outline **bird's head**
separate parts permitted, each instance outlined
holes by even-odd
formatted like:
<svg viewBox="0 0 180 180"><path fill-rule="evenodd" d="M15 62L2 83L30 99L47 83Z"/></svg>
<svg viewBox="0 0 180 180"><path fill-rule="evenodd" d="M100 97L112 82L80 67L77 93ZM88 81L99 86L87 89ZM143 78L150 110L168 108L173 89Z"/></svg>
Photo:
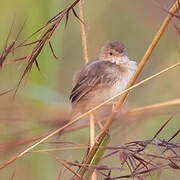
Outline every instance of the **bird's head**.
<svg viewBox="0 0 180 180"><path fill-rule="evenodd" d="M127 51L124 44L118 41L112 41L105 44L105 46L100 50L99 59L99 60L110 61L110 62L119 64L122 60L122 63L127 60L128 60Z"/></svg>

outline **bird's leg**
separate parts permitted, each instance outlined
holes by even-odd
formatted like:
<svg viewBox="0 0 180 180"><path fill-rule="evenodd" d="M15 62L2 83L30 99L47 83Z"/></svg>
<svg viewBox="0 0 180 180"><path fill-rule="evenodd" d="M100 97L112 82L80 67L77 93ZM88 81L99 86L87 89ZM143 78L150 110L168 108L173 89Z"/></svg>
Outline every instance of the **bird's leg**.
<svg viewBox="0 0 180 180"><path fill-rule="evenodd" d="M126 112L126 110L122 107L121 107L117 109L116 106L117 102L116 102L112 104L112 112L118 113L116 112L121 113L122 113L122 114Z"/></svg>
<svg viewBox="0 0 180 180"><path fill-rule="evenodd" d="M116 107L116 103L113 103L112 106L112 112L116 112L114 113L119 112L121 111L121 109L117 109Z"/></svg>
<svg viewBox="0 0 180 180"><path fill-rule="evenodd" d="M115 112L120 112L122 110L118 109L117 108L117 111L115 107L118 101L113 100L113 101L108 102L107 105L112 105L112 111Z"/></svg>

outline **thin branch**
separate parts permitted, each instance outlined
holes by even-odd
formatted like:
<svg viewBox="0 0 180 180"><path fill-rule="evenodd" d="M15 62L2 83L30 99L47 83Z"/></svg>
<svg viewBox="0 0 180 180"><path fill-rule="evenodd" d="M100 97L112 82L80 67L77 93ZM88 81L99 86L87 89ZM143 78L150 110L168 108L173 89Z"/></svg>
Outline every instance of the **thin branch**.
<svg viewBox="0 0 180 180"><path fill-rule="evenodd" d="M80 16L79 14L81 21L82 19L82 23L80 20L81 31L81 35L82 39L83 50L85 61L85 63L88 63L89 59L88 54L87 37L86 30L86 26L84 22L85 22L84 17L83 8L83 4L82 0L79 2L79 10Z"/></svg>
<svg viewBox="0 0 180 180"><path fill-rule="evenodd" d="M171 106L180 104L180 99L174 99L176 100L172 100L156 104L154 104L146 106L135 108L128 111L128 113L136 113L143 112L155 109L158 109Z"/></svg>
<svg viewBox="0 0 180 180"><path fill-rule="evenodd" d="M8 54L12 51L14 52L14 49L21 47L29 46L30 45L35 44L35 47L30 51L28 55L24 56L27 58L21 57L13 60L14 61L23 60L28 62L26 67L17 85L14 96L15 96L19 88L22 81L29 72L31 71L33 64L36 64L36 66L39 70L39 64L38 66L37 58L40 54L43 49L45 44L49 43L50 48L52 53L55 58L57 58L55 54L51 44L50 41L56 29L59 25L63 18L66 16L66 23L68 20L68 16L67 16L71 10L72 10L75 17L78 18L76 13L75 12L74 7L78 4L80 0L74 0L69 6L62 11L61 11L48 21L47 22L46 24L31 35L24 41L15 47L15 43L21 32L23 28L25 23L23 25L17 36L15 41L12 42L9 47L5 49L0 58L0 65L2 66ZM37 33L40 33L38 40L31 42L26 43L28 39L29 39ZM7 62L10 63L10 62L11 61Z"/></svg>
<svg viewBox="0 0 180 180"><path fill-rule="evenodd" d="M85 62L86 63L88 63L89 59L88 54L87 37L86 31L86 27L84 21L85 23L83 8L83 1L81 0L79 3L79 11L80 17L77 16L79 15L77 15L75 10L73 9L72 9L74 14L80 21L81 31L81 35L82 41L83 51ZM91 148L92 148L95 142L95 124L94 117L93 113L91 113L89 118L90 124L90 144ZM96 177L96 173L95 171L92 175L92 180L96 180L97 179Z"/></svg>
<svg viewBox="0 0 180 180"><path fill-rule="evenodd" d="M67 169L76 176L82 179L82 180L86 180L82 177L80 176L82 175L80 175L73 170L65 163L64 162L63 160L62 160L58 157L53 156L55 159Z"/></svg>

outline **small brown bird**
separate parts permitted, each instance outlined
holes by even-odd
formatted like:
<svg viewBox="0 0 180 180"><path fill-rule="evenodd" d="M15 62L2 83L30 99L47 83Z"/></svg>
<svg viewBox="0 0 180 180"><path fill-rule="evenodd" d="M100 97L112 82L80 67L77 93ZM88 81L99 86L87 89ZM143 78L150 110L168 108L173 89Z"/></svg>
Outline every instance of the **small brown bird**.
<svg viewBox="0 0 180 180"><path fill-rule="evenodd" d="M106 44L100 51L99 56L97 60L93 60L83 66L80 70L75 73L74 78L74 83L73 81L74 86L71 92L70 99L72 104L73 112L79 112L83 113L98 105L113 96L119 93L124 90L127 84L135 71L137 67L137 63L135 61L131 61L128 57L126 49L123 43L116 41L111 41Z"/></svg>

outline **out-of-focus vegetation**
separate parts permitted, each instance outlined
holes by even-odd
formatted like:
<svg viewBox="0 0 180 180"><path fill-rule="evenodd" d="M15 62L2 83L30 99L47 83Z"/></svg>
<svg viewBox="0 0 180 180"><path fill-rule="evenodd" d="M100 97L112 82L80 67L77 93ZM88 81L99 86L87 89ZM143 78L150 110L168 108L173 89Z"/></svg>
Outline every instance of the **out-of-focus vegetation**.
<svg viewBox="0 0 180 180"><path fill-rule="evenodd" d="M59 26L53 37L52 44L56 54L59 58L58 60L54 59L47 45L38 58L39 65L41 70L40 73L34 65L30 73L24 80L19 89L14 101L13 92L0 97L0 162L2 162L21 149L25 146L11 145L4 147L4 143L9 142L15 143L16 141L38 136L57 128L65 122L69 116L70 106L68 98L72 85L72 78L74 71L84 64L81 41L79 21L70 12L67 27L65 28L65 19ZM106 1L100 0L98 1L85 1L84 8L87 26L88 44L90 59L95 59L99 51L100 47L110 40L118 40L124 42L128 50L129 57L139 62L167 13L161 9L169 9L174 1L165 0L153 1L146 1L142 0L136 1L127 0L121 1L108 0ZM12 41L16 36L25 20L26 22L18 41L22 41L42 26L52 17L73 1L63 1L53 0L49 1L41 0L29 0L25 1L21 0L14 1L10 0L2 0L0 8L0 48L3 49L8 32L12 23L14 23L11 35L9 41ZM161 134L162 138L169 138L179 129L180 125L179 107L172 106L160 111L155 110L147 115L141 117L116 121L111 129L112 140L110 145L113 146L127 142L142 139L148 139L152 137L163 123L172 115L174 115L173 120ZM180 87L179 78L179 68L177 68L133 90L128 98L126 102L127 109L161 102L179 98ZM0 179L10 179L11 175L15 173L14 179L22 180L41 179L57 179L58 174L62 166L47 153L34 153L28 154L0 172ZM143 79L178 61L180 56L178 50L180 37L171 23L170 24L152 55L150 61L145 67L138 80ZM0 71L0 93L16 86L21 76L25 66L22 62L12 63L13 64L4 65ZM89 133L88 128L85 128L53 138L48 141L66 141L77 142L87 144ZM68 160L81 162L86 150L71 150L67 151L56 151L54 154ZM171 179L178 179L180 172L170 169L162 172L162 179L167 176ZM25 49L23 48L15 52L15 56L8 56L7 60L26 55L32 49L29 47ZM43 144L41 148L49 148L58 147L61 145ZM156 179L157 173L152 173L152 177ZM108 162L113 166L118 165L113 162ZM176 137L177 142L180 137ZM69 177L73 176L69 172ZM68 174L64 179L68 178Z"/></svg>

